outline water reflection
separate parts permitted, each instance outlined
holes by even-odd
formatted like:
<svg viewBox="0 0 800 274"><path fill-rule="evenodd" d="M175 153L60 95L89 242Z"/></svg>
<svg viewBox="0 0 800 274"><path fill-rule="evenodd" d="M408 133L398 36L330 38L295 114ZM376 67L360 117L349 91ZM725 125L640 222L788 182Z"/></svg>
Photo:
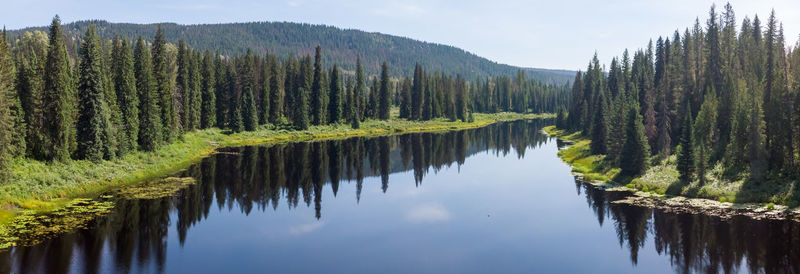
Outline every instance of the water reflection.
<svg viewBox="0 0 800 274"><path fill-rule="evenodd" d="M727 219L706 215L682 213L679 214L624 204L616 204L611 202L625 197L625 192L607 192L576 180L576 186L580 196L582 191L587 202L597 217L599 225L603 226L605 218L611 218L620 244L629 250L631 263L637 264L640 251L650 237L657 254L668 257L675 272L684 273L734 273L739 272L762 273L800 273L800 223L795 221L755 220L745 216L737 216Z"/></svg>
<svg viewBox="0 0 800 274"><path fill-rule="evenodd" d="M291 143L264 147L246 147L227 149L192 166L179 176L196 178L197 183L172 197L149 200L120 200L109 216L96 220L90 228L30 247L16 248L0 254L0 272L37 273L60 273L77 269L87 273L109 272L162 272L166 263L167 236L171 221L176 223L179 244L183 246L192 227L207 218L212 207L229 210L238 209L248 216L254 210L276 210L282 202L291 209L302 205L315 207L315 219L323 218L323 191L331 191L336 196L343 182L355 182L356 199L360 201L364 178L379 176L383 193L389 190L389 174L413 169L415 184L420 187L425 176L455 164L461 166L470 155L488 151L505 156L514 148L519 158L524 157L525 148L544 145L550 139L539 130L551 121L543 120L532 120L497 124L482 128L456 132L411 134L372 138L353 138L332 141ZM101 261L103 253L113 254L113 263ZM409 216L426 222L431 216ZM306 226L295 231L308 230Z"/></svg>
<svg viewBox="0 0 800 274"><path fill-rule="evenodd" d="M298 271L277 266L301 254L321 256L308 249L286 250L290 246L299 245L329 253L327 239L338 237L347 244L368 245L375 238L346 238L343 232L352 227L396 233L388 237L404 238L403 231L387 229L395 219L425 227L420 231L405 231L416 236L427 236L431 244L420 249L400 249L394 254L385 253L397 246L388 246L380 252L369 252L355 263L342 265L340 269L353 269L370 261L385 263L410 252L424 256L426 247L440 256L470 248L496 254L497 258L481 253L464 262L467 272L486 272L468 263L497 267L491 262L499 262L499 272L520 272L551 263L553 270L567 267L563 261L542 262L536 260L561 249L543 243L536 234L558 237L560 229L568 232L554 243L566 248L568 254L578 254L609 239L611 248L601 246L602 261L607 261L615 272L663 272L665 268L652 261L661 260L676 272L800 272L800 223L792 221L759 221L744 217L725 219L701 215L683 214L613 203L628 194L621 192L605 192L575 179L576 197L569 182L559 178L546 184L566 186L566 191L536 192L547 188L527 183L534 177L549 180L567 171L540 170L534 165L529 173L500 174L513 162L500 160L507 158L523 159L535 149L555 149L562 146L542 134L539 129L552 121L534 120L493 125L485 128L437 134L410 134L398 136L284 144L265 147L247 147L228 149L191 167L179 175L194 177L198 182L171 197L148 200L119 200L113 213L92 223L91 227L30 247L15 248L0 254L0 273L55 273L156 272L179 271L188 263L175 260L184 252L202 260L188 264L203 264L202 259L213 259L214 249L239 233L258 240L250 231L231 226L250 224L240 219L226 219L218 232L201 231L203 222L214 223L214 219L247 216L251 218L274 217L265 222L283 222L279 214L290 210L317 222L284 223L294 240L267 242L276 245L262 247L254 253L268 253L271 248L286 254L258 259L271 262L277 272ZM437 187L448 189L468 188L454 180L442 185L423 185L423 181L434 182L446 175L437 173L444 170L458 170L472 157L477 158L481 152L498 156L477 164L488 166L479 186L461 194L469 203L494 204L492 215L474 219L465 218L465 213L474 213L463 204L445 204L446 198L438 196L423 203L397 203L401 213L382 218L349 207L335 211L325 208L343 199L368 207L361 197L364 184L375 183L368 195ZM263 272L267 269L248 270L239 268L254 261L242 258L221 265L234 272ZM388 224L364 227L352 219L343 219L349 214L365 214L364 220ZM198 237L191 234L219 236L220 240L197 245ZM408 181L394 179L390 184L390 174L408 172ZM335 250L358 252L357 248L336 242ZM551 197L568 202L554 208L544 201ZM539 157L548 162L558 161L552 153L545 155L540 152ZM229 251L251 247L233 244L219 249ZM488 243L502 240L505 233L514 237L494 247ZM500 177L511 181L503 186L488 181ZM441 225L445 234L419 234L436 230L434 225ZM368 206L391 203L386 195ZM485 242L469 245L476 236L488 238ZM610 255L621 247L627 255ZM565 222L581 216L573 225ZM580 230L584 222L592 229ZM443 272L466 272L447 268ZM342 258L326 253L343 264ZM332 270L321 264L317 270ZM576 237L573 233L582 233L588 237ZM490 165L495 161L502 162L500 166ZM529 200L520 201L520 193ZM391 268L399 272L407 268ZM593 213L584 215L587 208Z"/></svg>

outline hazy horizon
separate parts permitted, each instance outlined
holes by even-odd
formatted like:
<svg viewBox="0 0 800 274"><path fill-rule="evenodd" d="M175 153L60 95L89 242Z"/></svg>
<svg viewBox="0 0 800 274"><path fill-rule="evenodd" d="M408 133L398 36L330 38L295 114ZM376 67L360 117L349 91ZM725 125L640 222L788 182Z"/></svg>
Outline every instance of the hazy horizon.
<svg viewBox="0 0 800 274"><path fill-rule="evenodd" d="M356 0L341 1L334 3L312 0L270 1L266 3L249 3L239 0L165 1L147 0L130 3L119 1L110 2L93 0L83 3L76 1L35 0L24 3L9 3L7 8L0 11L0 23L11 29L45 26L56 13L64 23L85 20L104 20L116 23L148 24L152 23L203 24L256 22L286 22L333 26L344 29L354 29L405 37L422 41L453 46L496 62L520 67L573 70L583 70L591 57L596 51L602 62L608 64L612 57L620 55L625 48L633 50L646 46L647 42L660 36L671 36L674 31L691 27L697 17L704 27L710 6L715 3L719 14L727 1L699 1L683 0L666 3L658 2L627 3L623 1L611 1L607 3L584 1L566 3L509 1L500 5L480 2L416 1L389 1L378 3ZM781 1L730 1L736 14L737 30L745 16L752 18L756 14L765 22L773 7L784 26L787 45L794 45L800 33L800 3Z"/></svg>

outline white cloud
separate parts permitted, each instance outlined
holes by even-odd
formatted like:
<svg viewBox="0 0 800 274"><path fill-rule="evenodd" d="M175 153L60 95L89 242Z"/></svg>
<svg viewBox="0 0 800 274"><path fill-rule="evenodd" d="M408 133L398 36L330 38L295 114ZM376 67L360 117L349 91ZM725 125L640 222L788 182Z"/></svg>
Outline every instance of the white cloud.
<svg viewBox="0 0 800 274"><path fill-rule="evenodd" d="M449 211L440 204L423 204L415 207L408 211L406 215L406 220L413 223L429 223L446 221L450 219L450 215Z"/></svg>
<svg viewBox="0 0 800 274"><path fill-rule="evenodd" d="M300 235L310 233L315 231L319 229L324 226L324 222L318 221L316 221L311 223L299 225L291 226L289 229L289 234L292 235Z"/></svg>

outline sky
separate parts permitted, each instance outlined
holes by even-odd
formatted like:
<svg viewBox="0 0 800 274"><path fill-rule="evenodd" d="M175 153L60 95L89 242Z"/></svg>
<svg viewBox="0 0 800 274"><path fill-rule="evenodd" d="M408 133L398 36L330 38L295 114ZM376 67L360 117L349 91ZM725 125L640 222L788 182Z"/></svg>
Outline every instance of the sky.
<svg viewBox="0 0 800 274"><path fill-rule="evenodd" d="M591 57L596 51L602 62L609 64L612 57L620 55L625 48L634 49L644 47L650 39L671 35L677 29L682 30L693 25L697 17L704 26L710 6L716 3L719 12L728 1L687 0L587 1L551 0L547 1L499 0L492 1L388 0L345 0L331 1L309 0L278 0L256 1L232 0L139 0L133 1L111 0L8 0L0 11L0 23L11 29L47 25L56 13L65 22L90 19L101 19L113 22L140 23L174 22L184 24L218 23L264 21L283 21L318 24L383 33L455 46L491 60L515 66L573 70L585 69ZM730 2L736 14L737 29L745 15L751 18L756 14L765 22L773 8L784 26L788 44L794 44L800 34L800 0L735 0Z"/></svg>

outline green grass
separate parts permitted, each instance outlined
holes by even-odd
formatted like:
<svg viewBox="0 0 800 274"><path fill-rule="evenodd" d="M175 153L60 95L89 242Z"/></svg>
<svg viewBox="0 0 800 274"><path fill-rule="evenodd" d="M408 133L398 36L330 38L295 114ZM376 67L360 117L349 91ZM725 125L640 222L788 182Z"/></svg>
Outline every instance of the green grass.
<svg viewBox="0 0 800 274"><path fill-rule="evenodd" d="M296 131L285 127L263 126L256 131L228 134L218 129L209 129L185 134L182 139L152 152L135 152L114 160L97 163L77 160L50 163L20 158L15 160L11 169L11 181L0 186L0 223L14 217L15 212L22 210L50 211L60 208L76 198L92 197L111 189L159 178L175 173L216 152L217 148L299 141L336 139L358 136L377 136L417 132L433 132L482 127L498 121L547 117L552 115L519 114L513 113L481 114L475 113L473 122L451 122L445 119L440 119L429 121L409 121L401 119L393 119L388 121L370 120L363 123L360 129L352 129L346 124L314 126L304 131Z"/></svg>
<svg viewBox="0 0 800 274"><path fill-rule="evenodd" d="M570 147L560 150L558 155L573 167L573 172L582 173L585 179L626 186L632 189L674 196L681 196L693 198L702 198L724 202L751 203L769 203L785 205L792 207L800 206L800 180L789 178L785 175L772 175L762 182L752 182L748 180L750 174L746 169L740 170L729 167L724 167L722 163L715 164L705 175L705 182L701 183L698 177L689 182L682 182L679 178L679 174L676 168L677 156L673 155L653 165L641 176L636 178L623 178L618 175L619 169L604 161L604 155L590 155L589 146L591 141L581 136L579 132L568 132L551 126L543 128L548 134L573 143Z"/></svg>
<svg viewBox="0 0 800 274"><path fill-rule="evenodd" d="M566 131L557 129L553 126L548 126L543 129L552 136L557 137L563 140L573 142L573 144L566 148L559 151L558 154L560 158L572 166L572 172L581 174L585 180L595 182L610 183L614 183L620 169L612 166L611 164L605 161L605 156L601 155L591 155L589 146L591 141L581 136L580 132L571 133Z"/></svg>

